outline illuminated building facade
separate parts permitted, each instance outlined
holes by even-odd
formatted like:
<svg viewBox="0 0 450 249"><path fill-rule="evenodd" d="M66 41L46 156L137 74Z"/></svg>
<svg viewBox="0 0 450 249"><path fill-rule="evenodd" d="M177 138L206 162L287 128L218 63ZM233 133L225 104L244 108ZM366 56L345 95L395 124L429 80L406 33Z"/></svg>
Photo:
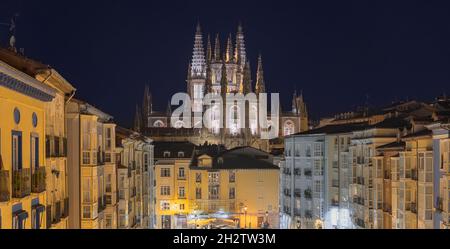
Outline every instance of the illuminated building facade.
<svg viewBox="0 0 450 249"><path fill-rule="evenodd" d="M115 125L112 121L112 117L87 103L73 98L68 105L66 115L68 132L68 166L69 178L68 182L69 186L69 206L70 210L69 217L69 228L94 229L99 229L106 228L106 225L114 227L117 214L117 198L115 198L113 189L105 186L113 185L116 178L115 169Z"/></svg>
<svg viewBox="0 0 450 249"><path fill-rule="evenodd" d="M29 74L15 68L2 60L0 60L0 112L2 116L0 123L0 227L8 229L38 229L46 227L46 206L47 200L45 162L45 133L46 129L45 122L45 115L46 105L55 98L55 90L39 81ZM6 52L2 50L2 54Z"/></svg>
<svg viewBox="0 0 450 249"><path fill-rule="evenodd" d="M116 132L116 139L117 143L116 150L117 177L118 195L118 229L141 228L153 228L154 219L153 204L153 147L151 139L145 137L138 133L121 127L117 127Z"/></svg>

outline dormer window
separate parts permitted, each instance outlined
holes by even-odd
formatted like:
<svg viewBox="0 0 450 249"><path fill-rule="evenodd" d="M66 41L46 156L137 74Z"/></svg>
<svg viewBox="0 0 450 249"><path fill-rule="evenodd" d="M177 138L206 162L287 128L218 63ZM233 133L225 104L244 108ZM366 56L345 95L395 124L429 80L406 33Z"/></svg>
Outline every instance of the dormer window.
<svg viewBox="0 0 450 249"><path fill-rule="evenodd" d="M185 157L184 156L184 152L183 151L179 151L178 153L178 157L181 158Z"/></svg>
<svg viewBox="0 0 450 249"><path fill-rule="evenodd" d="M219 157L217 160L218 164L223 164L223 157Z"/></svg>
<svg viewBox="0 0 450 249"><path fill-rule="evenodd" d="M165 151L163 155L165 159L166 158L170 157L170 151Z"/></svg>

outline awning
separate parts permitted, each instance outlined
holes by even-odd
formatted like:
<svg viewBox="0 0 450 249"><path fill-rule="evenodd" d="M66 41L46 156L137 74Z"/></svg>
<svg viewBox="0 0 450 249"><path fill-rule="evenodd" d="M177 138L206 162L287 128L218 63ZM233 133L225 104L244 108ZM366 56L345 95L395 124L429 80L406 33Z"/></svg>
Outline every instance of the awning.
<svg viewBox="0 0 450 249"><path fill-rule="evenodd" d="M15 212L14 211L13 216L17 216L20 220L24 220L24 219L28 218L28 212L27 212L24 210L19 210Z"/></svg>
<svg viewBox="0 0 450 249"><path fill-rule="evenodd" d="M38 212L44 212L45 208L45 206L41 204L35 204L37 205L33 205L32 208L36 210Z"/></svg>

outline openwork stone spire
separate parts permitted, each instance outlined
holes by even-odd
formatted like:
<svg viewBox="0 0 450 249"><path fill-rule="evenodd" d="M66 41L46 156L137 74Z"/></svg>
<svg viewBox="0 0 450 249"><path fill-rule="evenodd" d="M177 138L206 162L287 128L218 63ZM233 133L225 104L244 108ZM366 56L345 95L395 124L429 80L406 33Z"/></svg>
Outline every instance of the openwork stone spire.
<svg viewBox="0 0 450 249"><path fill-rule="evenodd" d="M266 92L264 78L264 74L262 62L262 58L261 53L258 58L257 77L256 81L255 92L257 95L258 97L259 93L264 93Z"/></svg>
<svg viewBox="0 0 450 249"><path fill-rule="evenodd" d="M252 92L251 81L251 75L250 64L251 63L247 62L244 67L243 81L243 85L242 92L243 94L247 94L251 92Z"/></svg>
<svg viewBox="0 0 450 249"><path fill-rule="evenodd" d="M215 44L215 48L214 57L215 61L220 61L221 59L220 45L220 41L219 34L216 35Z"/></svg>
<svg viewBox="0 0 450 249"><path fill-rule="evenodd" d="M244 36L243 29L241 24L239 24L236 36L235 56L235 58L236 62L240 64L242 66L244 66L246 62L246 54Z"/></svg>
<svg viewBox="0 0 450 249"><path fill-rule="evenodd" d="M195 37L194 44L192 61L191 66L191 77L205 77L206 75L206 67L205 54L203 44L203 38L200 25L201 24L197 24L196 32Z"/></svg>
<svg viewBox="0 0 450 249"><path fill-rule="evenodd" d="M227 42L226 54L225 55L226 62L230 62L232 59L233 61L234 51L232 43L232 39L231 34L229 34Z"/></svg>

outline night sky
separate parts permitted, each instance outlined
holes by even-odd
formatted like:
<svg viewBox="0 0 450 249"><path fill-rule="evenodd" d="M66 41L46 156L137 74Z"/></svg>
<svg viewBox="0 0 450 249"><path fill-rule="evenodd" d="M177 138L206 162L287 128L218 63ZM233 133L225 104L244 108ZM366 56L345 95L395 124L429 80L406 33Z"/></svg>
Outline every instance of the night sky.
<svg viewBox="0 0 450 249"><path fill-rule="evenodd" d="M311 116L316 119L336 112L347 111L365 103L367 94L371 105L388 104L394 100L409 99L431 100L446 91L450 95L450 2L410 1L391 3L394 1L355 1L351 2L335 1L270 1L176 1L46 1L0 0L0 22L8 22L14 13L19 12L17 27L17 48L24 48L27 56L52 66L77 88L77 97L86 101L113 115L118 123L125 126L131 126L136 103L141 104L145 83L150 85L156 107L165 110L168 101L172 94L186 89L187 66L192 54L195 25L199 19L205 36L219 31L224 45L228 33L235 34L238 22L242 22L246 37L246 45L252 67L252 77L255 81L256 58L260 51L263 56L266 84L269 91L281 93L284 109L290 108L291 98L294 89L302 90ZM7 44L8 28L0 25L0 41L3 46Z"/></svg>

